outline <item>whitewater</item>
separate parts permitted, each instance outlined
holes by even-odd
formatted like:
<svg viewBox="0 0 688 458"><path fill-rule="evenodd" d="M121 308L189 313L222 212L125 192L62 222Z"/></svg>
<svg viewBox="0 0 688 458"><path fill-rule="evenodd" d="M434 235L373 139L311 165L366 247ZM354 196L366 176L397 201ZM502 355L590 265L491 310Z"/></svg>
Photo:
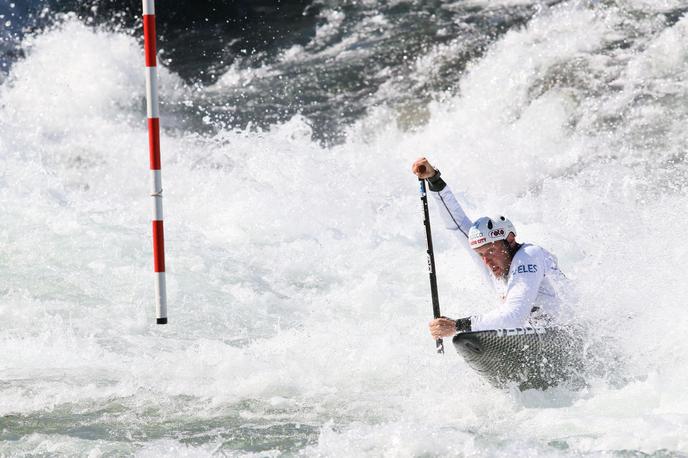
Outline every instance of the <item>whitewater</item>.
<svg viewBox="0 0 688 458"><path fill-rule="evenodd" d="M523 26L508 30L467 65L452 90L439 90L409 111L387 101L400 97L397 74L377 89L366 112L329 143L315 137L313 121L301 113L267 126L236 126L207 114L190 122L185 116L219 93L280 72L280 64L312 58L310 49L296 46L259 68L232 67L216 81L205 85L190 84L165 65L160 68L162 145L169 325L155 326L143 49L134 32L93 26L70 14L21 40L21 53L0 80L0 456L460 456L686 456L688 452L688 359L684 228L688 227L688 130L688 15L665 13L688 8L686 2L629 0L625 2L561 2L541 9ZM496 390L447 347L447 355L437 355L426 325L432 317L420 201L411 162L422 154L438 166L472 217L503 213L516 224L521 242L537 243L558 255L560 267L577 285L576 315L595 329L592 352L608 370L591 377L583 390ZM430 203L442 313L455 318L492 309L495 300L457 241L445 230ZM413 58L406 79L421 83L438 77L439 64L463 45L451 40ZM315 41L334 33L344 13L325 1ZM368 50L340 43L325 50L342 62ZM385 17L371 15L370 22L384 25ZM530 2L500 1L507 6Z"/></svg>

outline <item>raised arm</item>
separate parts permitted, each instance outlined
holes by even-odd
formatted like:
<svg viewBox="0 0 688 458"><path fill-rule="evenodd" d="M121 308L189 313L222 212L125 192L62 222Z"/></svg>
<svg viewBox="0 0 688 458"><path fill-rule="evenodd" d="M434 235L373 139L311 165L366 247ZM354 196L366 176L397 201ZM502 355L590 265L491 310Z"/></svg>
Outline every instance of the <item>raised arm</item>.
<svg viewBox="0 0 688 458"><path fill-rule="evenodd" d="M447 229L455 232L457 236L468 244L468 231L472 225L472 221L468 217L452 192L450 188L441 177L441 173L437 170L428 162L426 158L422 157L415 161L412 167L412 171L420 178L428 180L429 190L438 204L439 209Z"/></svg>
<svg viewBox="0 0 688 458"><path fill-rule="evenodd" d="M459 239L473 261L481 272L485 279L487 284L494 287L490 271L471 248L468 241L468 232L472 224L472 222L463 209L452 192L450 188L441 177L441 173L432 166L425 157L421 157L414 162L412 166L413 173L420 178L428 181L430 193L436 201L441 215L447 229L453 232Z"/></svg>
<svg viewBox="0 0 688 458"><path fill-rule="evenodd" d="M448 185L441 179L439 170L433 178L429 180L429 188L437 204L447 229L454 232L466 245L469 249L468 240L468 232L472 224L472 222L465 213Z"/></svg>

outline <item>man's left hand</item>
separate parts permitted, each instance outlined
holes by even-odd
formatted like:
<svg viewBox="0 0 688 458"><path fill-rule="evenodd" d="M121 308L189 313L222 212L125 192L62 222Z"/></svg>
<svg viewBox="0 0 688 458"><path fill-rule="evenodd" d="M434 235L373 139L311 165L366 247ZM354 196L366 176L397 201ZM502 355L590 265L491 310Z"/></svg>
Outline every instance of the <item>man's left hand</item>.
<svg viewBox="0 0 688 458"><path fill-rule="evenodd" d="M430 333L435 340L445 337L453 336L457 333L456 328L456 321L451 319L442 317L437 319L432 320L429 324Z"/></svg>

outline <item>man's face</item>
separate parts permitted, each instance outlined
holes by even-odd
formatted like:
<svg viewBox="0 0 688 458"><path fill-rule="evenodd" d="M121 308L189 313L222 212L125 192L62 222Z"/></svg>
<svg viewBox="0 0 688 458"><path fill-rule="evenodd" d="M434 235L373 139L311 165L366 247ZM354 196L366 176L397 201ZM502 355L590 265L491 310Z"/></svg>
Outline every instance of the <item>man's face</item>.
<svg viewBox="0 0 688 458"><path fill-rule="evenodd" d="M498 278L502 278L507 276L512 258L506 241L500 240L500 241L489 243L475 249L487 267Z"/></svg>

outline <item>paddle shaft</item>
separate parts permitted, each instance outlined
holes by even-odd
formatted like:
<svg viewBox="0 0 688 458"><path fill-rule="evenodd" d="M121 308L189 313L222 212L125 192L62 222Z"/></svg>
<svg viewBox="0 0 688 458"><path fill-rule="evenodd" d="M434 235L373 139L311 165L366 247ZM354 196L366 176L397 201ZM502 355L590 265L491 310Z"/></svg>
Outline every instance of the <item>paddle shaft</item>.
<svg viewBox="0 0 688 458"><path fill-rule="evenodd" d="M420 193L424 214L424 223L426 232L428 265L434 318L440 318L441 316L438 293L433 246L432 239L427 196L425 180L420 178L419 177L420 189ZM437 353L444 353L443 340L437 338L436 343Z"/></svg>

